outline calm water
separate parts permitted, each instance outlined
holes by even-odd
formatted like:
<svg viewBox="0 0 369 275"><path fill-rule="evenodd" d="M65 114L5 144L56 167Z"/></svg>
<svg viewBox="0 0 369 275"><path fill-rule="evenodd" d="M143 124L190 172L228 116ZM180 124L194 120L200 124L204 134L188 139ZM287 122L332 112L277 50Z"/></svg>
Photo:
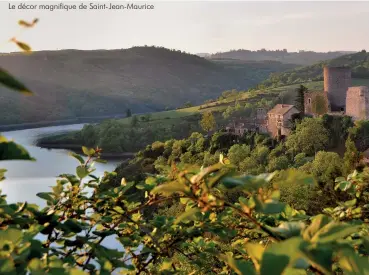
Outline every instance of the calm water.
<svg viewBox="0 0 369 275"><path fill-rule="evenodd" d="M79 162L68 155L68 150L54 149L50 150L37 147L34 144L40 134L41 135L81 129L84 124L75 124L74 125L56 126L7 132L1 133L5 136L24 146L36 161L0 161L0 168L4 168L8 170L5 175L6 179L0 183L0 188L7 196L8 202L18 202L25 201L32 203L43 204L43 200L40 199L35 195L39 192L47 192L51 191L51 187L56 183L56 177L63 173L75 173L75 169ZM97 176L102 175L104 171L112 171L120 161L110 161L106 164L95 163L96 171L93 173Z"/></svg>
<svg viewBox="0 0 369 275"><path fill-rule="evenodd" d="M4 168L8 170L5 175L6 179L0 183L0 188L3 194L6 194L8 202L21 202L26 201L30 203L35 203L41 206L46 206L45 201L35 195L40 192L47 192L51 191L51 187L56 183L56 177L63 173L71 173L75 174L75 170L79 162L70 156L68 150L56 149L49 150L40 148L34 145L39 135L42 135L81 129L84 124L75 124L73 125L60 126L14 131L2 133L5 136L24 146L28 151L32 157L36 158L36 162L28 161L0 161L0 168ZM106 164L96 163L95 166L96 170L93 174L97 176L101 175L106 171L113 171L120 161L110 161ZM113 235L106 238L102 243L105 247L114 249L123 250L123 246L116 240L116 236ZM35 237L44 240L45 236L41 234ZM119 274L119 269L111 274ZM136 251L139 253L140 249Z"/></svg>

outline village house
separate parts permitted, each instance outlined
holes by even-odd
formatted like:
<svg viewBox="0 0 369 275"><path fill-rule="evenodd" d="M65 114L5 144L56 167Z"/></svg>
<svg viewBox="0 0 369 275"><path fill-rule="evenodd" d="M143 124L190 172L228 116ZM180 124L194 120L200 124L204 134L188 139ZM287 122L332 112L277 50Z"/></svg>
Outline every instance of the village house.
<svg viewBox="0 0 369 275"><path fill-rule="evenodd" d="M291 131L293 115L300 113L298 109L293 105L283 104L278 104L267 113L267 129L271 136L273 137L288 136Z"/></svg>
<svg viewBox="0 0 369 275"><path fill-rule="evenodd" d="M249 118L243 118L241 117L237 119L235 119L229 124L225 127L225 130L229 133L239 136L243 136L245 133L250 132L267 133L266 120L267 116L267 112L265 108L257 108L255 117Z"/></svg>

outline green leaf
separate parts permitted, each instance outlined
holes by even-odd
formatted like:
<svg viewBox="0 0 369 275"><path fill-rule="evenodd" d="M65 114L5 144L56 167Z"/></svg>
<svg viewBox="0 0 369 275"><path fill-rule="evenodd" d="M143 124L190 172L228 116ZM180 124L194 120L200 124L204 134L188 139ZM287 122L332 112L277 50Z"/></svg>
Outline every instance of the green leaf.
<svg viewBox="0 0 369 275"><path fill-rule="evenodd" d="M347 249L345 249L339 252L339 261L338 259L339 266L346 272L343 274L354 275L359 274L368 275L369 273L369 261L367 256L362 257L358 255L355 251Z"/></svg>
<svg viewBox="0 0 369 275"><path fill-rule="evenodd" d="M90 273L87 273L80 269L74 268L73 268L69 271L69 275L87 275Z"/></svg>
<svg viewBox="0 0 369 275"><path fill-rule="evenodd" d="M76 168L76 172L77 176L81 179L86 178L84 177L88 176L89 172L87 167L83 165L81 165Z"/></svg>
<svg viewBox="0 0 369 275"><path fill-rule="evenodd" d="M245 246L247 253L251 258L256 268L256 270L260 270L260 263L262 259L262 256L264 252L264 248L262 245L255 243L246 243Z"/></svg>
<svg viewBox="0 0 369 275"><path fill-rule="evenodd" d="M8 228L8 229L0 231L0 247L2 248L6 242L10 242L14 244L14 245L18 243L22 238L22 231L14 228Z"/></svg>
<svg viewBox="0 0 369 275"><path fill-rule="evenodd" d="M191 189L187 186L181 183L177 182L172 182L168 183L162 184L154 188L151 192L154 193L161 193L164 195L171 195L174 193L183 193L185 194L189 192L190 190Z"/></svg>
<svg viewBox="0 0 369 275"><path fill-rule="evenodd" d="M361 226L354 226L349 224L345 224L336 222L331 222L318 231L311 239L311 242L315 242L324 243L334 242L340 239L347 237L347 236L352 234L358 232Z"/></svg>
<svg viewBox="0 0 369 275"><path fill-rule="evenodd" d="M72 219L69 219L65 221L63 225L65 226L71 231L75 233L80 233L83 229L83 228L77 221Z"/></svg>
<svg viewBox="0 0 369 275"><path fill-rule="evenodd" d="M103 164L107 163L107 160L103 160L103 159L98 158L94 160L95 162L100 163L105 163Z"/></svg>
<svg viewBox="0 0 369 275"><path fill-rule="evenodd" d="M303 233L303 237L305 240L309 240L314 237L314 236L317 232L331 221L332 220L328 217L324 215L319 215L315 217L310 225Z"/></svg>
<svg viewBox="0 0 369 275"><path fill-rule="evenodd" d="M233 254L230 252L228 252L224 255L220 255L220 259L227 263L232 269L236 274L241 275L251 275L256 274L256 272L251 263L243 260L236 260L233 258ZM272 274L277 274L275 273L274 273Z"/></svg>
<svg viewBox="0 0 369 275"><path fill-rule="evenodd" d="M84 160L80 155L73 152L70 152L69 155L73 157L79 161L81 163L79 164L84 164Z"/></svg>
<svg viewBox="0 0 369 275"><path fill-rule="evenodd" d="M88 156L91 156L95 154L96 153L94 149L92 148L88 148L84 146L82 148L83 153Z"/></svg>
<svg viewBox="0 0 369 275"><path fill-rule="evenodd" d="M299 236L301 232L305 227L305 223L301 222L283 222L277 227L272 227L274 228L269 227L270 230L284 236L285 238L289 238L295 236Z"/></svg>
<svg viewBox="0 0 369 275"><path fill-rule="evenodd" d="M30 160L34 161L35 159L31 157L30 156L26 149L22 146L15 143L11 141L7 141L4 137L1 136L0 147L0 160Z"/></svg>
<svg viewBox="0 0 369 275"><path fill-rule="evenodd" d="M177 224L181 222L185 222L190 221L194 219L196 214L201 212L199 208L190 208L190 209L186 211L177 217L174 223Z"/></svg>
<svg viewBox="0 0 369 275"><path fill-rule="evenodd" d="M301 250L308 245L302 238L298 237L294 237L285 241L271 244L264 252L262 257L260 273L261 275L278 274L282 274L289 267L293 267L297 260L302 257Z"/></svg>
<svg viewBox="0 0 369 275"><path fill-rule="evenodd" d="M16 79L9 73L0 67L0 84L1 84L11 89L22 93L28 95L32 95L33 93L24 85Z"/></svg>
<svg viewBox="0 0 369 275"><path fill-rule="evenodd" d="M47 201L52 201L54 200L54 196L53 198L52 193L48 192L40 192L42 193L38 193L35 195Z"/></svg>

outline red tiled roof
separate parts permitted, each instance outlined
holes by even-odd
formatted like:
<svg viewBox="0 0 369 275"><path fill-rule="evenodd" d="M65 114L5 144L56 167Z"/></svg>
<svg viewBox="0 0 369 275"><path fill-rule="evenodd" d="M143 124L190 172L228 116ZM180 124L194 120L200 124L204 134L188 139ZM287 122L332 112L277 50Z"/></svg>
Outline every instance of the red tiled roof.
<svg viewBox="0 0 369 275"><path fill-rule="evenodd" d="M276 104L274 108L269 111L268 114L276 114L283 115L293 108L294 106L295 105L283 104Z"/></svg>

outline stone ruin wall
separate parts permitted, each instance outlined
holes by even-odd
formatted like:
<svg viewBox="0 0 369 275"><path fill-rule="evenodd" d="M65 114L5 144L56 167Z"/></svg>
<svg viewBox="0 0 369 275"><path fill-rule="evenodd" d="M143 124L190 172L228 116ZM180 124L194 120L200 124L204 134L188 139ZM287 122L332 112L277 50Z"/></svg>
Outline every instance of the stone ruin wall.
<svg viewBox="0 0 369 275"><path fill-rule="evenodd" d="M340 111L345 109L346 99L346 93L348 88L352 86L351 72L350 68L342 67L324 67L324 91L327 93L330 105L332 111Z"/></svg>
<svg viewBox="0 0 369 275"><path fill-rule="evenodd" d="M368 87L364 86L360 86L358 87L350 87L347 92L346 103L346 115L351 116L354 120L369 119L369 91Z"/></svg>

